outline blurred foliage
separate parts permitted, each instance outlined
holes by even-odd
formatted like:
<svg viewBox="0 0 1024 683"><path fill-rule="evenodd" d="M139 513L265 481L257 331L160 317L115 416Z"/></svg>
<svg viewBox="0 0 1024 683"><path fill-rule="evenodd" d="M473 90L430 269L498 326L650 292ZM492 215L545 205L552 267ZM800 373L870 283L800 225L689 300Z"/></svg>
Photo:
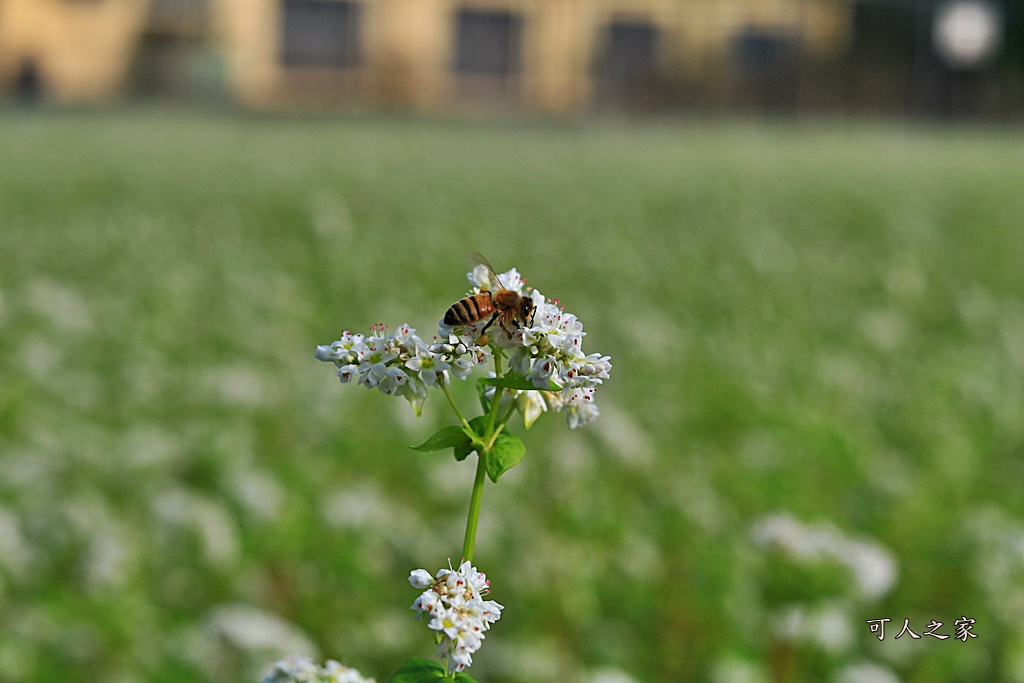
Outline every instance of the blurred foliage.
<svg viewBox="0 0 1024 683"><path fill-rule="evenodd" d="M248 681L282 651L336 658L383 682L409 655L432 656L432 646L412 618L409 570L438 567L460 550L473 465L408 449L451 420L444 401L432 395L420 419L401 401L339 383L312 352L345 330L407 322L426 335L466 287L467 250L480 249L501 271L515 265L540 291L562 300L586 325L588 350L611 354L616 370L600 393L601 420L575 433L550 416L525 433L526 459L485 492L476 559L506 609L471 671L481 681L769 681L1024 681L1024 283L1024 160L1021 132L823 123L483 123L239 117L187 113L39 114L5 112L0 120L0 681L127 682ZM893 639L906 617L918 634L932 618L952 627L961 615L976 619L975 640ZM767 541L754 532L767 520L781 520L790 535ZM885 642L878 642L864 620L891 618ZM872 560L889 557L897 572L887 583ZM466 409L476 402L469 383L455 389ZM799 552L810 541L849 553Z"/></svg>

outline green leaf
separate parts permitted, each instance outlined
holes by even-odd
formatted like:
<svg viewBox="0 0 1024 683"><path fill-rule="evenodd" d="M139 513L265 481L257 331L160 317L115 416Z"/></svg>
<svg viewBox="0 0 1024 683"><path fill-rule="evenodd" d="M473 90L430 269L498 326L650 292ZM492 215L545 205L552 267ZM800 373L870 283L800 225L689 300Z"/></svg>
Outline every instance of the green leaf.
<svg viewBox="0 0 1024 683"><path fill-rule="evenodd" d="M460 672L455 674L454 680L458 683L478 683L478 681L469 675L463 672Z"/></svg>
<svg viewBox="0 0 1024 683"><path fill-rule="evenodd" d="M503 429L497 436L493 446L487 458L485 465L489 478L496 483L501 475L520 462L525 454L525 446L521 440Z"/></svg>
<svg viewBox="0 0 1024 683"><path fill-rule="evenodd" d="M471 441L467 438L464 443L457 444L454 448L454 455L457 461L465 460L467 456L475 450ZM469 424L474 433L478 434L483 434L487 424L487 415L482 415L469 420Z"/></svg>
<svg viewBox="0 0 1024 683"><path fill-rule="evenodd" d="M509 389L533 391L540 390L530 381L520 374L514 372L510 372L500 378L482 378L478 381L487 385ZM553 381L549 380L548 391L559 391L560 389Z"/></svg>
<svg viewBox="0 0 1024 683"><path fill-rule="evenodd" d="M465 444L460 444L455 446L453 451L455 459L460 462L466 459L474 450L470 442L467 441Z"/></svg>
<svg viewBox="0 0 1024 683"><path fill-rule="evenodd" d="M419 657L412 657L407 660L398 671L388 679L388 683L430 683L445 680L445 669L439 662ZM457 675L455 680L459 680Z"/></svg>
<svg viewBox="0 0 1024 683"><path fill-rule="evenodd" d="M471 443L469 438L460 426L449 426L443 428L428 438L428 440L419 446L410 446L410 448L419 452L431 452L441 450L448 448L455 448L457 453L460 446L466 446Z"/></svg>
<svg viewBox="0 0 1024 683"><path fill-rule="evenodd" d="M469 426L473 431L474 434L482 434L483 430L487 428L487 416L483 415L479 415L469 421ZM455 452L455 459L461 462L467 458L474 451L473 442L469 441L468 443L457 446Z"/></svg>

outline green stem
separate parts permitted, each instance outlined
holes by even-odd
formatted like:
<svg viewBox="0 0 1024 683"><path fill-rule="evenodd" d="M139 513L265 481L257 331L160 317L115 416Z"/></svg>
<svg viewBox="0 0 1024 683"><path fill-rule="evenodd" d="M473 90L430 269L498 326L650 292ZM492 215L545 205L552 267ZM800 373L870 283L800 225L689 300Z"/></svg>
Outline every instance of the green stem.
<svg viewBox="0 0 1024 683"><path fill-rule="evenodd" d="M501 426L505 425L513 415L517 407L516 403L515 401L511 401L509 406L505 413L501 415L498 421L498 425Z"/></svg>
<svg viewBox="0 0 1024 683"><path fill-rule="evenodd" d="M472 439L476 436L468 422L464 417L452 397L447 386L446 382L442 379L439 384L451 407L462 424L464 430L471 439Z"/></svg>
<svg viewBox="0 0 1024 683"><path fill-rule="evenodd" d="M504 425L495 426L500 406L501 397L504 390L500 387L495 387L495 391L488 417L487 427L484 434L477 436L484 443L483 447L478 449L478 461L471 498L463 547L463 558L467 561L472 561L479 518L482 495L486 473L486 461L498 433ZM501 357L498 353L494 355L496 377L502 377L501 366Z"/></svg>
<svg viewBox="0 0 1024 683"><path fill-rule="evenodd" d="M497 417L500 407L500 402L504 389L496 386L490 410L488 416L487 430L483 436L485 442L490 441L494 433ZM494 358L496 378L500 379L503 375L501 369L501 356L495 353Z"/></svg>
<svg viewBox="0 0 1024 683"><path fill-rule="evenodd" d="M471 498L464 541L462 557L465 561L472 561L480 512L480 508L486 472L485 463L485 457L484 453L479 453L477 466Z"/></svg>

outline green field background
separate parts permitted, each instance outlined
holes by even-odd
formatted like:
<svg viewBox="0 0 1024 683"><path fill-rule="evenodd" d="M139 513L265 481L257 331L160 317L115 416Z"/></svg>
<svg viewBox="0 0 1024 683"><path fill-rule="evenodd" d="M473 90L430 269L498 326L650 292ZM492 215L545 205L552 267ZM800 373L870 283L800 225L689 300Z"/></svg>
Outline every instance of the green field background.
<svg viewBox="0 0 1024 683"><path fill-rule="evenodd" d="M0 682L143 683L255 681L263 665L290 650L339 659L383 683L408 655L433 656L429 635L413 618L409 570L440 567L460 553L474 463L408 449L453 420L441 395L431 395L420 419L400 400L339 382L312 353L342 333L407 322L429 339L446 308L466 291L467 251L480 250L501 271L513 268L584 321L586 351L611 355L615 370L598 394L601 419L573 432L557 414L511 430L526 442L526 459L485 492L475 560L505 608L470 671L483 682L933 683L1024 680L1024 131L834 122L463 123L390 119L267 118L187 112L41 113L0 111ZM935 619L949 635L962 615L974 619L974 639L894 638L905 618L919 635ZM467 411L476 399L467 382L454 392ZM891 618L881 642L865 620Z"/></svg>

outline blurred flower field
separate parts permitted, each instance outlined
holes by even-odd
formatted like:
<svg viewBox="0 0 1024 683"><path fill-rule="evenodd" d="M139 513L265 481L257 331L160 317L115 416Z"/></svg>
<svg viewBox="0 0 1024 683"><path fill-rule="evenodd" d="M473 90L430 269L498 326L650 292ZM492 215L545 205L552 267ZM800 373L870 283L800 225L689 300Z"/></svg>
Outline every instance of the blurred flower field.
<svg viewBox="0 0 1024 683"><path fill-rule="evenodd" d="M615 379L600 390L601 419L572 433L560 418L512 428L526 443L526 459L485 491L475 560L506 610L472 667L481 682L621 683L653 681L903 683L1024 682L1024 131L870 124L739 122L457 123L395 119L266 118L177 112L39 113L4 111L0 124L0 682L145 683L253 681L283 653L336 659L384 682L406 656L433 654L411 609L410 569L441 566L460 549L473 467L409 449L449 421L434 395L418 419L404 402L341 385L313 352L342 331L408 322L428 339L447 308L465 293L468 250L483 251L500 272L514 266L535 286L559 294L615 365ZM949 639L896 637L905 621L919 635L935 620ZM954 638L960 617L972 618L974 638ZM866 621L889 618L882 641ZM471 403L473 388L454 386L458 399Z"/></svg>

